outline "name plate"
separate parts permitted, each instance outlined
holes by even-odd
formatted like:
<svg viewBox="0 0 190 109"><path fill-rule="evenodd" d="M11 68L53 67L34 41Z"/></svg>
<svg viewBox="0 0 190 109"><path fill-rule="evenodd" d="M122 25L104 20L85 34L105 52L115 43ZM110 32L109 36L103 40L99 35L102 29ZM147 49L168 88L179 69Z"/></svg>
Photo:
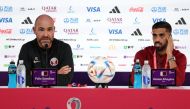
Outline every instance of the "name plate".
<svg viewBox="0 0 190 109"><path fill-rule="evenodd" d="M55 86L57 83L57 70L55 69L33 69L32 76L32 85L37 86Z"/></svg>
<svg viewBox="0 0 190 109"><path fill-rule="evenodd" d="M175 86L176 84L176 71L173 69L152 69L151 72L151 85L154 86Z"/></svg>

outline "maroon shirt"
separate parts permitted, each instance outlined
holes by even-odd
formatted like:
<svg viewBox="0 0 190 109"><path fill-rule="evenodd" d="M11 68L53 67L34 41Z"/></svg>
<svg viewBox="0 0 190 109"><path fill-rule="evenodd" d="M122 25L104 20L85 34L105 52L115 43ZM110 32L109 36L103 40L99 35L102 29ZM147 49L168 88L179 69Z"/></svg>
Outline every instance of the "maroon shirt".
<svg viewBox="0 0 190 109"><path fill-rule="evenodd" d="M174 57L175 55L177 67L176 70L176 85L178 86L183 85L185 78L186 63L187 64L186 56L178 50L176 50L174 49L172 54L173 54ZM135 56L134 61L134 63L136 59L139 59L140 61L141 66L143 66L144 62L144 60L148 60L149 62L149 66L150 64L151 69L155 68L154 65L154 57L153 55L155 51L155 47L154 46L150 46L145 48L144 49L137 52ZM166 54L162 55L156 54L157 68L165 68L165 64L166 62L167 56ZM132 69L131 76L131 81L133 84L134 78L134 72ZM169 68L169 64L167 61L167 68Z"/></svg>

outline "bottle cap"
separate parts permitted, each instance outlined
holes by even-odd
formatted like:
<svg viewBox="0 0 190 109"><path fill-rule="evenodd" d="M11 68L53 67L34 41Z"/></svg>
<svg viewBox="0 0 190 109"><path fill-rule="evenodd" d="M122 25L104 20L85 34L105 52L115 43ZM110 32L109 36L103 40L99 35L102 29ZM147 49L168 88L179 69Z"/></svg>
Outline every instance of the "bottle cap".
<svg viewBox="0 0 190 109"><path fill-rule="evenodd" d="M19 60L19 64L23 64L23 60Z"/></svg>
<svg viewBox="0 0 190 109"><path fill-rule="evenodd" d="M144 60L144 64L148 64L149 61L148 60Z"/></svg>
<svg viewBox="0 0 190 109"><path fill-rule="evenodd" d="M136 63L139 63L139 59L136 59Z"/></svg>
<svg viewBox="0 0 190 109"><path fill-rule="evenodd" d="M14 60L12 59L10 63L11 64L15 64Z"/></svg>

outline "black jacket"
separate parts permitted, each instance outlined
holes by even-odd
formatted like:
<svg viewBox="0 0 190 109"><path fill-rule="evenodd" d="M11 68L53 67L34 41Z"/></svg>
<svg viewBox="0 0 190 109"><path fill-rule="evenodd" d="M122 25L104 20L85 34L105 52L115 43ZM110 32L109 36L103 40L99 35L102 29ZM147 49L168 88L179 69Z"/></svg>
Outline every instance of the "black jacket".
<svg viewBox="0 0 190 109"><path fill-rule="evenodd" d="M31 81L31 70L34 68L55 68L58 70L62 67L66 65L69 65L72 69L70 73L65 75L59 74L58 73L57 85L60 86L64 86L71 82L71 80L73 76L74 69L74 65L72 56L72 52L71 48L69 44L65 43L54 38L53 43L52 41L52 46L51 48L47 50L47 63L46 60L46 50L42 48L40 48L37 42L37 39L35 39L23 45L20 51L19 58L18 60L24 60L24 64L26 67L26 85L28 86L32 86Z"/></svg>

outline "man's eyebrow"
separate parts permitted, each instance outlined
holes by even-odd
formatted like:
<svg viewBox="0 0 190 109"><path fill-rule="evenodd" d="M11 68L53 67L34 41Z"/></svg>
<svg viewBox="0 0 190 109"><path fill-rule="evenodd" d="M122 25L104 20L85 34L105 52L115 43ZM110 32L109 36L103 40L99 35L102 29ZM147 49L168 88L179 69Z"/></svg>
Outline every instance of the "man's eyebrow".
<svg viewBox="0 0 190 109"><path fill-rule="evenodd" d="M158 34L154 33L151 35L164 35L164 33L160 33Z"/></svg>

